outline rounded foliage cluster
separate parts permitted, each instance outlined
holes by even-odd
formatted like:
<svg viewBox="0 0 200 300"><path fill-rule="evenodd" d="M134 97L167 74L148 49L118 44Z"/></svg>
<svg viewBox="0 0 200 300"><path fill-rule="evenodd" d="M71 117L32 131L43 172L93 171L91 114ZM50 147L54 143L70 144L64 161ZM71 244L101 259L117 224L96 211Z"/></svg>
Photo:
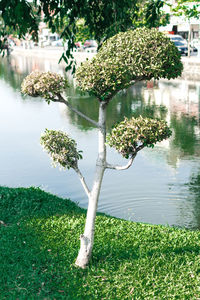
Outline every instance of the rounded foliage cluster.
<svg viewBox="0 0 200 300"><path fill-rule="evenodd" d="M172 133L170 129L167 125L165 121L147 118L140 117L138 118L134 118L128 119L126 118L112 129L112 131L107 137L107 142L110 146L115 148L123 157L128 158L144 147L153 147L156 142L159 142L171 136Z"/></svg>
<svg viewBox="0 0 200 300"><path fill-rule="evenodd" d="M179 51L175 45L162 33L155 29L139 28L134 30L130 30L126 32L122 32L105 41L97 54L92 60L84 62L76 71L76 77L77 83L82 90L92 93L100 100L108 101L120 90L126 88L135 81L164 78L170 79L180 76L183 68Z"/></svg>
<svg viewBox="0 0 200 300"><path fill-rule="evenodd" d="M44 97L47 101L48 102L51 100L56 100L58 95L62 93L68 85L67 80L65 79L60 75L56 73L50 72L46 72L34 71L25 78L22 83L21 88L22 93L25 94L35 97L39 96Z"/></svg>
<svg viewBox="0 0 200 300"><path fill-rule="evenodd" d="M78 160L82 158L81 151L77 151L76 146L76 142L72 139L66 134L61 131L50 130L46 129L40 140L41 144L51 157L53 162L53 165L60 165L60 167L65 168L76 168Z"/></svg>

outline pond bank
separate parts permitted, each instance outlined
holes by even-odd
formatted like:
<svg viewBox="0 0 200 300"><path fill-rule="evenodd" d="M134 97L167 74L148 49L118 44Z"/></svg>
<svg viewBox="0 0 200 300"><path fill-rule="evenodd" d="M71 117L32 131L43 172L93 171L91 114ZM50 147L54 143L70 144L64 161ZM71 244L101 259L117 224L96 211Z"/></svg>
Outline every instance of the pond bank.
<svg viewBox="0 0 200 300"><path fill-rule="evenodd" d="M199 244L200 232L173 228L163 226L138 223L118 219L101 214L97 216L96 223L95 242L92 259L90 266L85 270L74 267L74 262L77 255L80 241L79 237L83 230L86 212L69 200L56 197L37 188L14 188L0 187L0 250L1 260L0 277L1 295L2 299L31 299L36 296L42 299L155 299L198 299L200 293L199 286L200 277L199 270L199 258L200 248Z"/></svg>
<svg viewBox="0 0 200 300"><path fill-rule="evenodd" d="M64 51L65 50L61 47L55 47L39 48L39 47L31 49L25 49L21 47L15 47L13 51L11 53L12 56L15 56L20 55L32 57L32 56L37 57L49 59L57 61L60 59ZM73 52L74 57L77 63L78 64L79 64L87 59L90 59L96 54L92 52ZM65 65L65 62L63 61L60 63Z"/></svg>

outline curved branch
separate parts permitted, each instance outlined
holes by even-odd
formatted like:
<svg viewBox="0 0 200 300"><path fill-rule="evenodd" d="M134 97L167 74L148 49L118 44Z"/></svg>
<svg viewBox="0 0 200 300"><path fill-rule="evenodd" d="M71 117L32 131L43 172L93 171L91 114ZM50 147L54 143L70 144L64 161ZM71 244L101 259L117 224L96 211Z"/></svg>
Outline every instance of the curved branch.
<svg viewBox="0 0 200 300"><path fill-rule="evenodd" d="M143 149L145 146L146 145L142 144L136 148L136 152L137 152Z"/></svg>
<svg viewBox="0 0 200 300"><path fill-rule="evenodd" d="M88 187L85 181L85 179L78 167L75 167L74 169L78 175L82 185L89 199L91 192Z"/></svg>
<svg viewBox="0 0 200 300"><path fill-rule="evenodd" d="M125 170L129 168L132 164L137 154L137 152L138 152L144 148L145 146L146 145L142 144L136 148L134 153L132 154L130 159L126 165L122 166L109 164L110 163L106 163L106 168L118 170Z"/></svg>
<svg viewBox="0 0 200 300"><path fill-rule="evenodd" d="M71 110L91 123L96 127L99 128L99 126L98 122L95 121L84 114L76 109L65 99L59 94L58 97L58 99L52 101L56 102L60 102L63 103Z"/></svg>
<svg viewBox="0 0 200 300"><path fill-rule="evenodd" d="M125 170L129 168L132 164L137 154L138 153L134 153L131 157L127 164L123 166L109 164L109 163L106 164L106 168L118 170Z"/></svg>

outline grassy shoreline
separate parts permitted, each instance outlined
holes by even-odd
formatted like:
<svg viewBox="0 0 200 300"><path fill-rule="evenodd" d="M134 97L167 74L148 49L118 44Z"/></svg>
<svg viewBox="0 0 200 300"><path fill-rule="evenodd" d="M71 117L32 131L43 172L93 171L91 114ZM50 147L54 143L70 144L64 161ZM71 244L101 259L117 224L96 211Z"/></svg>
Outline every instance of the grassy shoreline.
<svg viewBox="0 0 200 300"><path fill-rule="evenodd" d="M192 231L156 225L144 224L118 219L101 214L97 214L96 225L96 232L94 250L91 263L84 271L75 267L74 263L79 247L79 236L83 231L86 212L69 200L60 198L45 192L37 188L14 188L0 187L0 299L171 299L200 299L200 231Z"/></svg>

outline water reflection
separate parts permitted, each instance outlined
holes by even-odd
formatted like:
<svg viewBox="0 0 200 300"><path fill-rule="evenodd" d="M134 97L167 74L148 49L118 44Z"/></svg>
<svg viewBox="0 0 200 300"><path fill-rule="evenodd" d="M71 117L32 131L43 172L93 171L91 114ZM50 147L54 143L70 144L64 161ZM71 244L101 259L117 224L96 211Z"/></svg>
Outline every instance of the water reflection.
<svg viewBox="0 0 200 300"><path fill-rule="evenodd" d="M172 148L176 147L180 149L180 154L179 154L181 158L185 156L195 156L199 157L200 155L200 141L199 139L200 133L198 121L195 117L188 114L181 114L181 117L176 114L172 114L171 119L171 126L173 127L174 131L174 138L172 141Z"/></svg>
<svg viewBox="0 0 200 300"><path fill-rule="evenodd" d="M188 200L193 202L193 214L196 219L196 224L191 224L191 228L192 226L195 228L200 228L200 168L197 173L192 175L189 184L189 189L191 193L191 195Z"/></svg>
<svg viewBox="0 0 200 300"><path fill-rule="evenodd" d="M18 89L20 88L20 85L23 79L24 74L19 72L18 68L14 68L16 67L12 65L10 57L6 57L5 59L4 57L4 63L1 63L0 66L0 78L4 80L10 84L13 88L17 90Z"/></svg>
<svg viewBox="0 0 200 300"><path fill-rule="evenodd" d="M109 104L107 111L108 118L107 119L107 129L109 130L115 123L123 120L125 116L129 117L134 116L136 117L142 115L147 117L151 117L165 119L167 112L167 108L163 105L159 105L152 103L150 99L147 104L145 103L142 96L142 92L144 88L144 84L140 83L130 88L126 91L123 91L116 96ZM92 97L83 96L77 92L74 92L76 96L72 95L70 90L70 95L72 99L70 101L75 107L86 114L91 118L97 120L98 116L98 109L99 105L97 100ZM92 125L88 122L74 113L68 110L64 107L65 112L68 117L69 115L72 122L84 130L88 130L92 128Z"/></svg>
<svg viewBox="0 0 200 300"><path fill-rule="evenodd" d="M108 108L107 121L108 131L114 123L122 120L125 115L129 117L142 115L148 117L161 118L168 121L174 133L171 139L161 143L153 149L146 149L139 154L132 168L124 172L106 171L99 206L99 210L115 216L136 221L200 228L199 174L200 158L200 82L195 83L181 80L140 83L118 94L111 102ZM40 99L22 98L19 91L22 79L34 69L64 73L64 66L59 66L55 62L37 58L29 58L21 56L15 57L11 56L9 60L1 58L0 69L1 100L0 121L1 151L0 160L1 169L0 176L0 184L12 186L28 186L33 185L42 186L49 191L79 202L81 206L86 207L87 201L75 175L71 171L66 173L49 167L49 158L43 153L39 143L40 132L46 128L65 129L77 140L79 148L83 150L85 159L81 163L81 167L86 175L87 180L92 180L96 156L97 138L95 129L85 120L76 115L64 106L55 104L48 105ZM88 95L84 95L72 84L67 92L73 105L93 119L98 119L98 101ZM107 154L110 162L123 163L123 159L110 148ZM72 78L68 75L72 83Z"/></svg>
<svg viewBox="0 0 200 300"><path fill-rule="evenodd" d="M24 77L26 76L33 71L38 70L49 71L53 71L62 74L64 74L64 67L62 64L58 65L55 61L51 61L47 59L36 57L38 58L27 57L22 55L14 56L10 55L12 56L2 58L1 56L0 58L1 62L0 67L0 78L5 80L7 82L15 89L20 90L21 83ZM70 79L71 81L71 76Z"/></svg>

